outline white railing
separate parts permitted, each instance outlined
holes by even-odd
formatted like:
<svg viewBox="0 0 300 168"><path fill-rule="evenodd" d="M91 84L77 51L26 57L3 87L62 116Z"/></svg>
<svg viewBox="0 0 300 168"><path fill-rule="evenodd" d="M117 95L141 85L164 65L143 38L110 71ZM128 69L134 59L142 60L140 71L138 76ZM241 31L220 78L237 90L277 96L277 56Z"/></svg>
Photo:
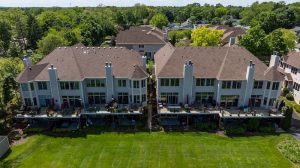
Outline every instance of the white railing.
<svg viewBox="0 0 300 168"><path fill-rule="evenodd" d="M0 136L0 158L4 155L5 155L8 150L10 149L9 142L7 136Z"/></svg>

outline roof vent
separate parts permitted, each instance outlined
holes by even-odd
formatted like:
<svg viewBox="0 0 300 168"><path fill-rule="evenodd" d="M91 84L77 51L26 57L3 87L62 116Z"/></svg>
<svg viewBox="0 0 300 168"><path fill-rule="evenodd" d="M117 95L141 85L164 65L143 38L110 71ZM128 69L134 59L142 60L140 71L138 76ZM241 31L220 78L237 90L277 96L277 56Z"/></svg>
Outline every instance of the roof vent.
<svg viewBox="0 0 300 168"><path fill-rule="evenodd" d="M111 47L108 48L111 49Z"/></svg>
<svg viewBox="0 0 300 168"><path fill-rule="evenodd" d="M64 47L65 50L67 47Z"/></svg>
<svg viewBox="0 0 300 168"><path fill-rule="evenodd" d="M78 49L78 47L74 47L77 49Z"/></svg>
<svg viewBox="0 0 300 168"><path fill-rule="evenodd" d="M86 48L89 49L89 47Z"/></svg>
<svg viewBox="0 0 300 168"><path fill-rule="evenodd" d="M117 49L117 47L114 48Z"/></svg>
<svg viewBox="0 0 300 168"><path fill-rule="evenodd" d="M82 50L84 47L81 47Z"/></svg>
<svg viewBox="0 0 300 168"><path fill-rule="evenodd" d="M120 49L123 49L123 47L120 47Z"/></svg>
<svg viewBox="0 0 300 168"><path fill-rule="evenodd" d="M58 48L61 49L61 47Z"/></svg>
<svg viewBox="0 0 300 168"><path fill-rule="evenodd" d="M106 49L106 47L103 47L103 49Z"/></svg>
<svg viewBox="0 0 300 168"><path fill-rule="evenodd" d="M91 48L94 49L94 47Z"/></svg>
<svg viewBox="0 0 300 168"><path fill-rule="evenodd" d="M99 49L100 49L100 47L96 47Z"/></svg>

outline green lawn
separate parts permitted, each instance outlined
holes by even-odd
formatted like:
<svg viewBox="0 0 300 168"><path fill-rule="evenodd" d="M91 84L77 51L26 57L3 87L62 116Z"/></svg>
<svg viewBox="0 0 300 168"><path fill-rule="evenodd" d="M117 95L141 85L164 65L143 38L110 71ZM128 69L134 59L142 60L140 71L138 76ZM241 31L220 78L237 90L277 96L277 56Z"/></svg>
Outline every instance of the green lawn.
<svg viewBox="0 0 300 168"><path fill-rule="evenodd" d="M259 168L271 168L279 167L277 168L293 167L292 163L283 157L276 147L278 142L289 135L285 134L277 136L261 136L230 138L222 137L214 134L202 133L172 133L168 134L164 133L154 133L150 134L146 133L126 134L107 133L98 135L88 135L84 137L64 138L57 138L44 135L35 135L29 138L25 143L13 147L11 152L6 159L2 161L2 166L24 167L33 168L33 167L44 168L86 167L95 168L117 167L121 168L126 167L130 168L141 167L157 168L162 167L180 168L191 167L197 167L244 168L248 167Z"/></svg>

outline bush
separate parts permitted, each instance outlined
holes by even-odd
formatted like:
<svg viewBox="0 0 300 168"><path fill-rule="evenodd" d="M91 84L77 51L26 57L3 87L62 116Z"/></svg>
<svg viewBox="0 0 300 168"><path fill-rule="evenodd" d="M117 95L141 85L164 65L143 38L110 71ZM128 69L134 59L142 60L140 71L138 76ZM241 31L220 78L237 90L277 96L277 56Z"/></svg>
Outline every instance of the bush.
<svg viewBox="0 0 300 168"><path fill-rule="evenodd" d="M264 133L275 133L276 130L275 127L267 126L269 127L266 126L264 127L259 127L258 131L259 129L259 132Z"/></svg>
<svg viewBox="0 0 300 168"><path fill-rule="evenodd" d="M294 98L292 94L290 93L289 92L286 96L287 100L294 101Z"/></svg>
<svg viewBox="0 0 300 168"><path fill-rule="evenodd" d="M287 94L290 93L289 89L286 87L285 87L282 92L282 96L286 97Z"/></svg>
<svg viewBox="0 0 300 168"><path fill-rule="evenodd" d="M284 117L281 122L281 126L284 130L288 130L291 126L291 122L293 110L293 108L288 106L286 106L282 108L282 110Z"/></svg>
<svg viewBox="0 0 300 168"><path fill-rule="evenodd" d="M207 131L210 130L215 130L217 127L216 123L212 122L213 123L204 122L206 123L197 123L195 126L196 129Z"/></svg>
<svg viewBox="0 0 300 168"><path fill-rule="evenodd" d="M227 135L241 135L245 133L246 131L247 130L243 127L235 126L228 126L230 127L225 127L225 131Z"/></svg>
<svg viewBox="0 0 300 168"><path fill-rule="evenodd" d="M279 151L288 159L295 163L300 163L300 143L296 140L292 138L286 138L286 139L279 143L278 146Z"/></svg>
<svg viewBox="0 0 300 168"><path fill-rule="evenodd" d="M248 131L257 131L260 123L260 120L258 119L252 118L254 119L249 119L247 123L246 127Z"/></svg>
<svg viewBox="0 0 300 168"><path fill-rule="evenodd" d="M300 105L295 105L294 108L296 111L300 113Z"/></svg>

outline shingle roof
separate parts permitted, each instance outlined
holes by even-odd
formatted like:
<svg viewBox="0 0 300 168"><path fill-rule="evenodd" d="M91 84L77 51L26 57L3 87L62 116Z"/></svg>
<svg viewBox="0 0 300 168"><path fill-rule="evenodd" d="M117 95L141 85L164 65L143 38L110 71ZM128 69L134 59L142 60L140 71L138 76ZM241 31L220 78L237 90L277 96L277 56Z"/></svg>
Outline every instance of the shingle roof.
<svg viewBox="0 0 300 168"><path fill-rule="evenodd" d="M142 26L138 27L132 27L128 30L122 31L118 33L116 39L116 43L117 45L124 44L163 44L167 43L165 42L163 37L163 33L160 29L147 26Z"/></svg>
<svg viewBox="0 0 300 168"><path fill-rule="evenodd" d="M142 58L138 52L121 47L108 48L86 47L64 47L60 48L57 48L36 65L32 66L31 70L24 70L16 80L20 82L25 82L31 80L49 80L48 73L48 67L52 64L57 68L58 74L58 78L63 81L83 80L85 78L105 78L105 62L111 62L113 69L113 74L115 77L124 78L140 77L143 78L147 77L147 73L139 73L137 76L136 66L139 66L142 70Z"/></svg>
<svg viewBox="0 0 300 168"><path fill-rule="evenodd" d="M230 37L237 37L242 35L246 33L246 32L243 28L239 27L231 27L223 25L209 25L208 27L220 30L224 30L224 34L222 38L222 44L225 45L228 43L229 43Z"/></svg>
<svg viewBox="0 0 300 168"><path fill-rule="evenodd" d="M161 77L183 77L183 65L186 60L192 60L194 67L193 75L197 78L215 78L221 80L245 80L246 78L247 66L249 65L249 61L252 60L255 65L255 80L269 80L270 77L265 76L264 72L269 68L257 58L245 49L241 47L178 47L174 47L168 43L156 53L155 57L156 65L156 76ZM272 78L275 80L281 81L283 77L275 72L271 71L276 74Z"/></svg>
<svg viewBox="0 0 300 168"><path fill-rule="evenodd" d="M297 52L293 51L295 52L291 52L285 57L284 58L286 59L284 59L286 63L290 65L295 67L300 68L300 52Z"/></svg>

